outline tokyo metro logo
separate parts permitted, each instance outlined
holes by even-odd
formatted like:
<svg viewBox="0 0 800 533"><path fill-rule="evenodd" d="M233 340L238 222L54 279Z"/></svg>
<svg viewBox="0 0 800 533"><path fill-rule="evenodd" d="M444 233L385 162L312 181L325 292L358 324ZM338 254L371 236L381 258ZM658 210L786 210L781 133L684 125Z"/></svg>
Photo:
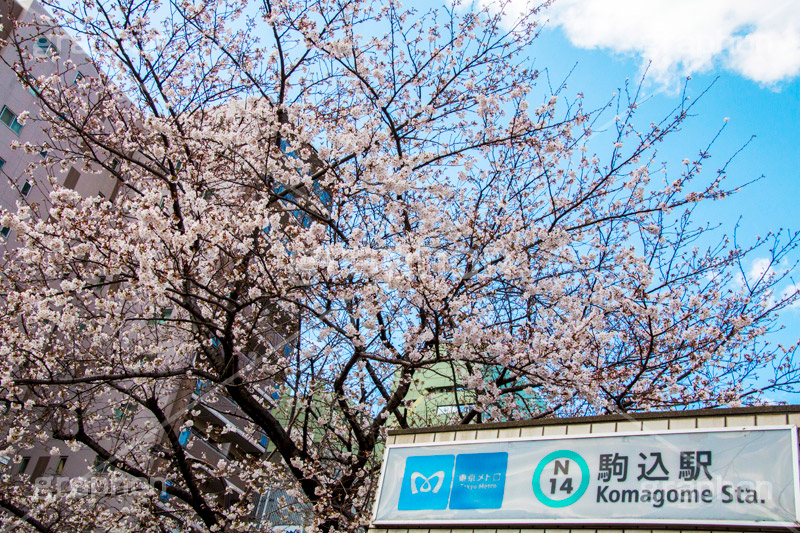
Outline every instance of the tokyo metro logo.
<svg viewBox="0 0 800 533"><path fill-rule="evenodd" d="M437 510L446 509L449 499L455 460L455 455L434 455L426 456L409 457L406 462L398 508L400 510Z"/></svg>
<svg viewBox="0 0 800 533"><path fill-rule="evenodd" d="M478 453L450 455L413 456L407 458L398 504L398 510L488 509L497 509L502 506L508 458L506 451L498 453Z"/></svg>
<svg viewBox="0 0 800 533"><path fill-rule="evenodd" d="M438 493L443 483L445 476L445 471L439 471L426 478L421 472L413 472L411 475L411 490L412 494L416 494L419 492L429 492ZM418 485L418 480L422 480L422 484ZM430 484L433 479L435 481L435 485Z"/></svg>

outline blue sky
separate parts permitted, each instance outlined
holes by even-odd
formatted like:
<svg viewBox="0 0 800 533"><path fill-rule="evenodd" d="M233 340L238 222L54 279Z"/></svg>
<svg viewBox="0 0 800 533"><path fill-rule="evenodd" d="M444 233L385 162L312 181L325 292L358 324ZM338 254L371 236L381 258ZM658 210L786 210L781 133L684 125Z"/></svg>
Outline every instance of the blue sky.
<svg viewBox="0 0 800 533"><path fill-rule="evenodd" d="M649 69L647 113L665 113L679 103L679 90L686 76L691 76L688 94L694 97L715 83L697 105L695 114L661 154L675 163L705 147L724 123L726 129L712 150L712 159L703 167L713 172L752 137L756 136L729 167L729 184L741 184L765 176L733 197L706 205L698 214L707 221L720 223L729 234L739 220L738 236L744 244L777 228L800 230L797 205L800 200L800 58L800 5L794 0L767 0L760 2L733 0L704 0L700 2L683 0L557 0L552 8L544 12L545 30L530 52L538 69L546 69L554 85L560 82L570 73L568 94L582 92L589 107L602 105L628 78L637 82L647 64ZM800 335L800 308L786 310L780 318L786 329L772 338L785 344L795 343ZM770 396L794 403L800 402L800 394ZM757 269L759 257L754 257L747 267ZM515 0L517 9L525 9L521 0ZM800 272L793 279L800 284Z"/></svg>
<svg viewBox="0 0 800 533"><path fill-rule="evenodd" d="M671 109L679 100L678 88L686 75L691 75L688 94L696 97L717 79L713 86L696 107L697 116L690 119L672 145L677 157L684 148L686 157L691 157L713 137L726 118L730 119L712 154L716 156L712 162L722 162L755 135L748 147L738 155L730 169L731 183L743 183L764 175L765 179L751 185L738 195L714 205L711 220L730 221L742 216L741 232L743 236L763 235L766 231L779 227L799 229L795 205L800 198L800 150L797 145L800 135L800 75L789 73L779 82L752 80L716 61L700 70L683 69L678 73L652 64L650 70L652 75L645 91L651 98L646 107L654 113ZM645 50L622 50L599 44L593 48L582 48L572 42L560 25L549 22L532 51L537 67L547 69L552 81L557 84L575 67L567 82L571 90L584 92L588 104L600 105L628 79L637 81L649 59ZM642 20L642 31L647 31L648 21ZM767 55L762 60L767 63L771 57Z"/></svg>

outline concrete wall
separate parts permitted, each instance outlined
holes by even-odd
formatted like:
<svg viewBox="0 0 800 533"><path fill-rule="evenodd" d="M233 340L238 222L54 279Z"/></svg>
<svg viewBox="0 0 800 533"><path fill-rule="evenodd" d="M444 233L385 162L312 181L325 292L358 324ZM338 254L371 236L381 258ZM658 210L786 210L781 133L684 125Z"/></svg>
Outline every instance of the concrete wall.
<svg viewBox="0 0 800 533"><path fill-rule="evenodd" d="M790 425L800 426L800 405L723 409L707 409L690 411L585 417L581 418L532 420L506 423L398 430L389 433L387 444L416 444L436 442L447 442L569 435L575 435L646 432L651 431ZM714 533L718 531L784 531L784 528L741 528L729 527L713 529L662 526L656 529L645 527L629 527L625 529L583 526L574 528L549 525L545 528L538 528L533 524L529 527L508 526L469 528L435 528L403 526L371 528L369 533L543 533L547 532L572 533L621 533L629 531L656 533L683 531Z"/></svg>

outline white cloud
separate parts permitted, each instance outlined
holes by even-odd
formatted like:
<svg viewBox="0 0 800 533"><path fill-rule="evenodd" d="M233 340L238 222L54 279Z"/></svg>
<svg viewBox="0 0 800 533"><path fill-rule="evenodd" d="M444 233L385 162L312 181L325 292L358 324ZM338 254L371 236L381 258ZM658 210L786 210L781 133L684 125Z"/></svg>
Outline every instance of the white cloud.
<svg viewBox="0 0 800 533"><path fill-rule="evenodd" d="M734 277L734 282L737 287L744 287L745 283L745 278L750 287L779 274L775 269L775 266L769 258L765 257L760 257L753 260L748 271L743 276L741 272L737 272Z"/></svg>
<svg viewBox="0 0 800 533"><path fill-rule="evenodd" d="M763 278L770 276L775 275L775 271L769 258L756 258L752 263L751 267L746 278L752 282L757 282Z"/></svg>
<svg viewBox="0 0 800 533"><path fill-rule="evenodd" d="M791 284L782 291L781 295L781 299L790 297L799 292L800 292L800 284ZM800 309L800 298L791 304L788 308L795 309Z"/></svg>
<svg viewBox="0 0 800 533"><path fill-rule="evenodd" d="M741 288L745 286L745 278L751 287L762 281L768 281L772 277L779 277L788 274L790 266L786 260L776 264L766 257L755 258L752 262L749 269L744 276L740 273L735 274L733 280L736 287ZM800 292L800 284L792 282L788 282L780 292L780 300L788 298ZM788 309L800 310L800 298L789 305ZM776 302L774 296L769 296L767 302L770 306Z"/></svg>
<svg viewBox="0 0 800 533"><path fill-rule="evenodd" d="M722 67L767 86L800 75L800 3L796 0L557 0L542 15L550 28L559 27L576 47L588 49L599 48L640 57L643 67L651 60L650 73L656 82L672 86L679 77ZM511 0L517 13L529 10L527 0Z"/></svg>

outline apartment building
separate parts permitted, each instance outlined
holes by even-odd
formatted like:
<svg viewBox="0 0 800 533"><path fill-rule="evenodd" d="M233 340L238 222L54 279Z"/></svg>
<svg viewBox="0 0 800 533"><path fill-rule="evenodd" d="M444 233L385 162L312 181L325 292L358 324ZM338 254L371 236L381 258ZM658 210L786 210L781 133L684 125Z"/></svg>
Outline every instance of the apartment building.
<svg viewBox="0 0 800 533"><path fill-rule="evenodd" d="M83 196L113 202L121 192L120 180L115 177L116 161L108 161L106 167L86 172L77 164L66 166L56 164L60 155L51 140L45 123L38 121L39 103L36 92L19 79L10 66L15 62L18 52L12 44L0 49L0 199L1 209L13 212L21 205L29 205L38 217L48 217L50 193L54 184L74 190ZM267 438L227 395L196 378L187 378L169 393L170 416L186 427L180 432L179 441L195 465L211 469L221 460L234 463L242 458L264 456L268 445ZM53 439L25 451L18 457L0 457L0 470L15 477L22 492L36 486L42 490L56 490L66 482L78 478L86 481L91 490L108 490L107 507L124 506L126 499L118 481L113 483L103 481L115 474L108 462L86 447L72 450L59 440ZM30 23L47 13L36 0L0 0L0 13L3 23L0 39L26 38L33 57L44 58L33 67L31 82L58 71L57 60L47 61L48 57L58 56L60 63L69 58L78 68L62 76L65 87L80 84L83 79L98 75L79 45L57 28L34 34L33 28L24 28L25 35L14 34L10 20ZM103 444L114 450L124 448L131 439L147 440L153 450L153 456L145 470L157 471L160 450L166 449L164 433L148 429L149 415L121 396L107 395L97 398L98 408L104 410L115 435ZM299 515L284 505L286 494L276 488L256 497L254 520L263 524L290 521L293 526ZM206 494L216 495L217 503L224 506L237 500L246 492L240 479L232 476L207 482L202 488ZM16 235L4 225L0 230L0 252L11 250L17 245ZM155 503L167 514L171 509L170 496L164 490ZM282 349L287 344L277 330L268 348ZM13 425L13 412L5 412L6 425ZM5 523L3 509L0 505L0 524ZM0 427L0 436L9 430Z"/></svg>
<svg viewBox="0 0 800 533"><path fill-rule="evenodd" d="M75 190L85 197L94 196L113 200L119 191L119 183L109 172L87 173L73 165L65 169L40 166L31 171L32 166L38 166L52 154L49 149L49 137L45 128L36 119L38 108L37 98L34 91L21 82L9 66L16 61L16 51L13 46L5 46L0 53L0 170L3 179L0 183L0 208L11 211L16 210L19 203L32 205L40 216L46 216L51 179L65 187ZM64 83L72 85L80 82L83 77L97 75L79 46L62 32L54 32L33 35L31 51L34 57L45 57L50 54L56 54L71 59L78 68L65 76ZM0 0L0 15L4 24L0 34L1 39L10 38L11 24L5 21L16 20L31 22L46 12L36 0ZM55 64L44 61L35 65L33 69L33 76L48 75L56 69ZM16 239L8 227L3 227L0 231L3 246L12 246ZM29 153L22 148L26 143L42 148ZM29 114L27 119L20 118L25 113ZM19 148L11 149L18 144Z"/></svg>
<svg viewBox="0 0 800 533"><path fill-rule="evenodd" d="M74 190L87 197L92 196L113 200L119 192L119 182L107 172L86 173L72 165L62 170L46 163L53 156L47 131L36 118L38 113L38 99L34 91L21 82L10 66L16 59L16 49L10 44L0 49L0 208L13 213L21 205L29 205L39 217L47 217L51 184L55 183ZM0 458L9 470L28 476L34 481L45 476L83 476L94 458L84 456L78 457L68 454L51 456L48 450L33 450L18 463L12 464L10 457ZM34 57L45 57L50 54L59 54L72 59L80 68L63 82L71 84L80 82L81 77L96 75L79 46L56 31L40 35L30 35L32 47L30 51ZM35 0L0 0L0 14L2 22L1 39L13 38L11 21L31 22L46 12ZM1 226L0 231L0 254L16 246L16 235L9 227ZM34 75L48 75L55 70L55 64L42 62L35 66ZM24 150L26 143L38 148L31 151Z"/></svg>

